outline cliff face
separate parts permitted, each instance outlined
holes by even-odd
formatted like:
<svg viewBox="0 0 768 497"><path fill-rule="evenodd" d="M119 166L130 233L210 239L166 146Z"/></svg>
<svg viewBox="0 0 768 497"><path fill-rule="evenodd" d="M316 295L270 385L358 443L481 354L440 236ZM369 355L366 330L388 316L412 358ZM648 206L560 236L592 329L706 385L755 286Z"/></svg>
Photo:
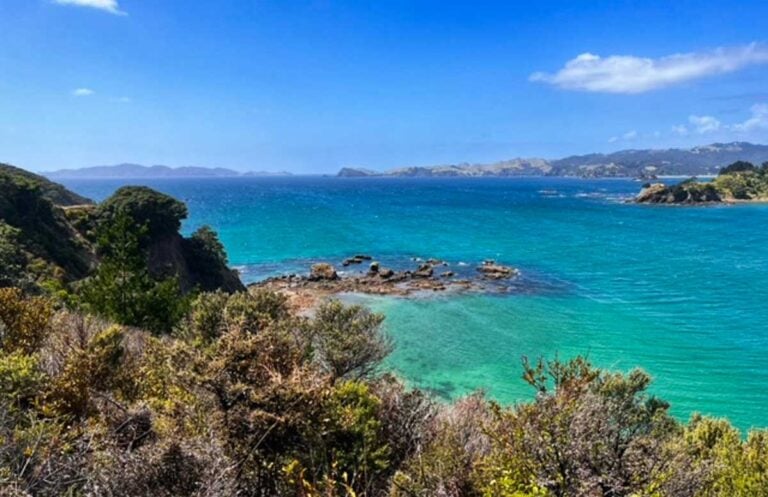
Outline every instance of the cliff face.
<svg viewBox="0 0 768 497"><path fill-rule="evenodd" d="M177 232L152 241L148 249L148 263L150 272L154 277L177 276L182 290L185 294L194 289L205 291L214 291L220 289L230 293L246 290L237 273L231 269L222 261L215 257L200 251L194 239L181 237Z"/></svg>

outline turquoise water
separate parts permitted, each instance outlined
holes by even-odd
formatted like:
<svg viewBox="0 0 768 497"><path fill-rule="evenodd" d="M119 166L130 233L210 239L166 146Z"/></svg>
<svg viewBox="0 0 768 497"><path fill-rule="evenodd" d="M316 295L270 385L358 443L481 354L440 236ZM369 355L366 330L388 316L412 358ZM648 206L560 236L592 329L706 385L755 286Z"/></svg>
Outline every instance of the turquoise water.
<svg viewBox="0 0 768 497"><path fill-rule="evenodd" d="M386 325L397 344L389 364L413 384L452 398L481 387L504 403L529 398L532 393L520 378L520 357L588 355L597 365L624 370L640 365L655 377L654 392L673 403L673 413L684 419L693 411L728 417L741 429L768 424L768 205L694 208L635 206L620 201L638 190L639 183L622 180L513 179L346 179L310 177L196 180L156 180L143 182L186 201L191 214L183 229L189 232L201 224L210 224L219 232L232 262L250 282L272 274L305 269L309 262L319 259L337 261L356 252L370 253L392 265L412 264L410 257L438 257L466 269L488 257L520 268L525 276L519 288L506 295L440 296L413 300L361 297L362 302L387 315ZM72 189L99 200L112 193L119 181L66 181Z"/></svg>

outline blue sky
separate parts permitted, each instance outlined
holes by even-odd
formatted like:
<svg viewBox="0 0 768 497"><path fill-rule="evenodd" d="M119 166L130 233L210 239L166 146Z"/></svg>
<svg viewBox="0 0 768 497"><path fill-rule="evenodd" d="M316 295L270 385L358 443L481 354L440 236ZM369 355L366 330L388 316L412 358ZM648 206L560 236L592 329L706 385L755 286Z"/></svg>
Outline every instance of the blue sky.
<svg viewBox="0 0 768 497"><path fill-rule="evenodd" d="M685 146L736 140L768 143L768 1L668 1L453 2L421 1L97 0L1 0L0 19L0 160L38 171L124 162L231 167L242 170L289 170L295 172L332 172L345 165L384 169L398 166L491 161L523 156L553 158L571 154L632 148Z"/></svg>

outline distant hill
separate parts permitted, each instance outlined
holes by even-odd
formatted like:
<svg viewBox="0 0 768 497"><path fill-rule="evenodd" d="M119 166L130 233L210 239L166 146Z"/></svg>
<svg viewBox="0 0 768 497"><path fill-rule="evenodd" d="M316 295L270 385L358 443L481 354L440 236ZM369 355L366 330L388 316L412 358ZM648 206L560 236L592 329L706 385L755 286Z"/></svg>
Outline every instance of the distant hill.
<svg viewBox="0 0 768 497"><path fill-rule="evenodd" d="M343 168L337 175L343 177L383 176L410 177L439 177L462 176L466 177L553 176L576 177L652 177L662 175L695 175L716 174L721 168L740 159L759 164L768 160L768 146L743 142L727 143L718 143L686 149L659 149L625 150L607 154L591 154L574 156L553 160L536 158L524 159L520 158L488 164L463 164L420 167L410 167L394 169L384 172L377 172L359 168Z"/></svg>
<svg viewBox="0 0 768 497"><path fill-rule="evenodd" d="M55 179L135 179L158 178L195 178L255 176L282 176L291 174L284 172L271 173L267 172L253 172L241 173L234 170L223 168L189 167L172 167L160 165L146 166L135 164L125 163L123 164L99 166L74 169L65 169L44 173L48 178Z"/></svg>
<svg viewBox="0 0 768 497"><path fill-rule="evenodd" d="M0 163L0 174L9 181L28 184L39 189L43 197L56 205L63 206L70 206L88 204L92 204L93 201L77 194L56 183L53 182L44 177L11 165Z"/></svg>

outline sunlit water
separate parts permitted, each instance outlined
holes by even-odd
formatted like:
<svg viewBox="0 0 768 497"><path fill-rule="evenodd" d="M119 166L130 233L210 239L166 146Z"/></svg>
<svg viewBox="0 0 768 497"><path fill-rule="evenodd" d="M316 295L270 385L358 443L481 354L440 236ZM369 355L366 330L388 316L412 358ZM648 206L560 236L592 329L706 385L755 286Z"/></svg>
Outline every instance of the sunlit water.
<svg viewBox="0 0 768 497"><path fill-rule="evenodd" d="M511 179L346 179L310 177L142 181L186 202L191 213L184 227L186 233L205 223L218 230L232 262L247 282L288 271L305 271L312 260L338 261L354 253L367 252L392 265L412 264L410 257L436 257L450 261L452 268L470 269L488 257L520 268L525 278L519 288L507 295L438 296L412 300L364 297L358 299L387 316L386 326L397 342L389 364L411 383L450 399L481 387L499 401L509 402L529 398L532 393L520 378L520 357L588 355L597 365L624 370L639 366L654 375L654 392L672 403L674 414L686 419L693 410L729 418L741 428L768 426L768 207L761 205L695 208L635 206L620 202L640 189L637 182L621 180ZM75 191L99 200L109 195L121 181L65 181Z"/></svg>

